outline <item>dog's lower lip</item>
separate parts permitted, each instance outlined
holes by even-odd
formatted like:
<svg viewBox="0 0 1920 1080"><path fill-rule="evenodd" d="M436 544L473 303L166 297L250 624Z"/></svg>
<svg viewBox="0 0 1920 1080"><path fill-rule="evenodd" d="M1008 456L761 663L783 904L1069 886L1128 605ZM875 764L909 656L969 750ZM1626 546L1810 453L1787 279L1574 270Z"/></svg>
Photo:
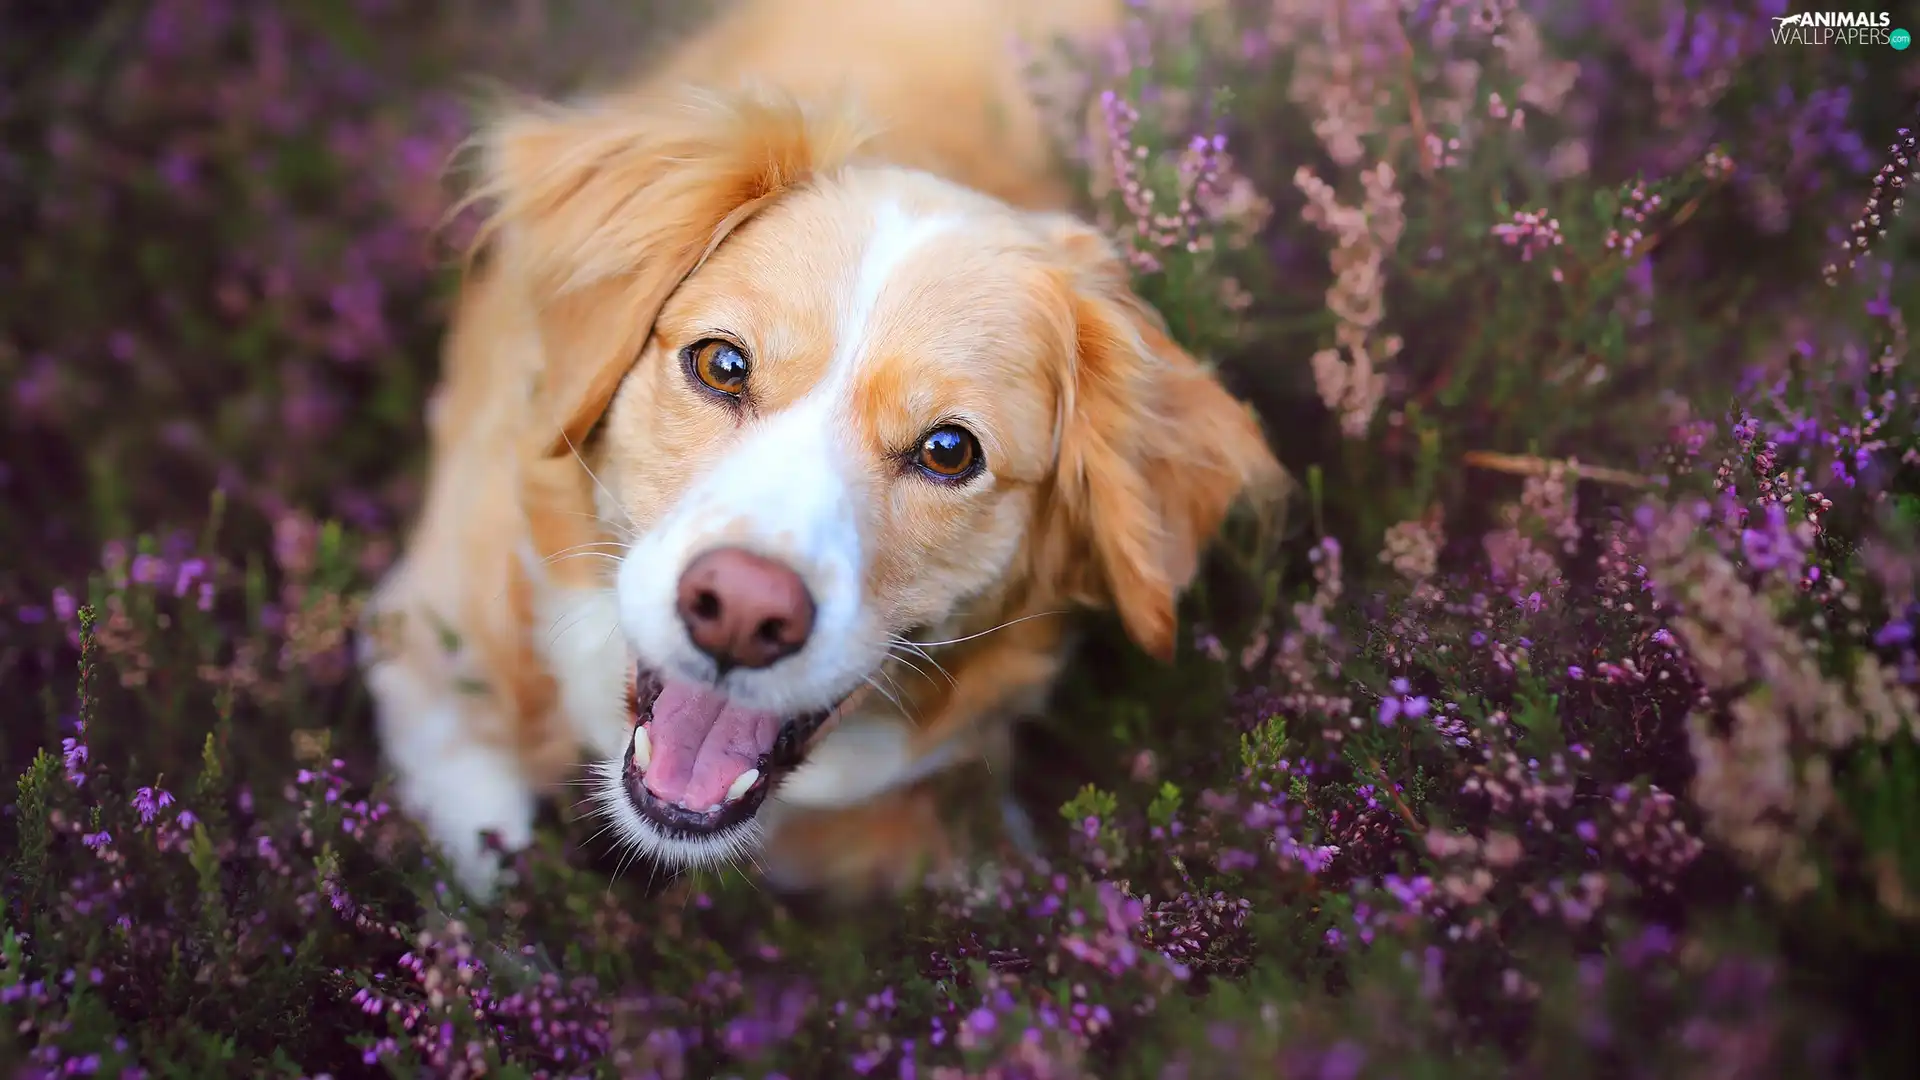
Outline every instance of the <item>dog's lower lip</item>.
<svg viewBox="0 0 1920 1080"><path fill-rule="evenodd" d="M644 763L636 761L636 750L646 744L642 734L651 720L651 709L664 687L658 675L638 667L628 685L627 704L635 735L629 742L621 762L622 786L633 809L657 828L672 836L689 837L719 834L737 827L752 819L776 785L803 762L806 748L821 728L834 717L852 695L827 709L788 718L782 725L771 749L761 755L742 780L751 775L743 791L731 792L722 804L703 811L669 803L654 796L644 782Z"/></svg>

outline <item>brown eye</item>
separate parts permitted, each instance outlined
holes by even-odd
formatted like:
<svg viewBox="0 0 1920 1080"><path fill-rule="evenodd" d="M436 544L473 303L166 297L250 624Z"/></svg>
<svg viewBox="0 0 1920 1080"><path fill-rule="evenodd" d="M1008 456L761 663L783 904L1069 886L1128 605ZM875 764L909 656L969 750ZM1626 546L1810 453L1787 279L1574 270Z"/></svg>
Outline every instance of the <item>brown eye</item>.
<svg viewBox="0 0 1920 1080"><path fill-rule="evenodd" d="M750 370L750 364L744 352L732 342L717 338L701 340L687 349L687 363L692 374L707 388L730 397L737 397L744 391Z"/></svg>
<svg viewBox="0 0 1920 1080"><path fill-rule="evenodd" d="M963 428L951 424L932 429L923 439L916 456L916 464L925 472L941 480L960 480L968 477L978 470L981 457L978 444L974 436Z"/></svg>

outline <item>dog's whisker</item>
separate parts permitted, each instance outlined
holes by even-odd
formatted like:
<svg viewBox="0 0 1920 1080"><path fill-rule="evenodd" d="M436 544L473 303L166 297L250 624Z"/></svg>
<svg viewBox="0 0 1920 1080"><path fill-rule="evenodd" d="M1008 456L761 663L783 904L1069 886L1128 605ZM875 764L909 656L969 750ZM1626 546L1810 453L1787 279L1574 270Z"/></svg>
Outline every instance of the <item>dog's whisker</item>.
<svg viewBox="0 0 1920 1080"><path fill-rule="evenodd" d="M631 545L613 541L594 541L571 546L549 554L542 559L542 563L550 565L584 555L593 555L618 561L626 551L631 550ZM616 550L600 550L604 548L611 548Z"/></svg>
<svg viewBox="0 0 1920 1080"><path fill-rule="evenodd" d="M592 844L615 827L615 823L609 815L608 820L598 829L587 837L583 842L583 846Z"/></svg>
<svg viewBox="0 0 1920 1080"><path fill-rule="evenodd" d="M604 560L613 567L616 574L621 563L621 557L602 552L579 552L554 559L545 560L546 565L556 565L561 562L582 558L596 558Z"/></svg>
<svg viewBox="0 0 1920 1080"><path fill-rule="evenodd" d="M912 702L911 695L907 694L898 680L894 676L894 672L883 670L889 683L901 697L903 704L902 712L911 720L917 723L920 717L905 707L903 703Z"/></svg>
<svg viewBox="0 0 1920 1080"><path fill-rule="evenodd" d="M591 605L580 605L563 611L557 615L547 629L546 633L549 646L557 645L560 638L591 616L593 612ZM565 629L559 629L560 621L570 616L574 616ZM619 627L616 621L614 629Z"/></svg>
<svg viewBox="0 0 1920 1080"><path fill-rule="evenodd" d="M906 711L905 707L893 692L883 687L870 676L866 676L862 678L866 684L884 697L904 713Z"/></svg>
<svg viewBox="0 0 1920 1080"><path fill-rule="evenodd" d="M608 889L610 894L627 868L639 855L639 847L630 846L616 865L615 871L610 875Z"/></svg>
<svg viewBox="0 0 1920 1080"><path fill-rule="evenodd" d="M757 843L742 843L734 859L738 870L738 862L743 861L752 866L755 871L761 876L766 876L765 868L756 855ZM748 874L743 871L740 876L757 892L761 891L753 875Z"/></svg>
<svg viewBox="0 0 1920 1080"><path fill-rule="evenodd" d="M914 656L925 660L935 668L951 685L955 685L954 677L930 654L913 643L894 635L888 646L890 654L896 659L912 668L930 683L933 679L918 667L908 656ZM909 650L902 653L902 649Z"/></svg>
<svg viewBox="0 0 1920 1080"><path fill-rule="evenodd" d="M898 651L889 646L889 658L913 670L923 679L932 682L932 678L911 659L911 654Z"/></svg>
<svg viewBox="0 0 1920 1080"><path fill-rule="evenodd" d="M893 690L895 696L890 699L903 714L907 711L905 702L907 697L899 682L889 670L883 668L875 674L884 679Z"/></svg>
<svg viewBox="0 0 1920 1080"><path fill-rule="evenodd" d="M936 668L951 684L955 682L954 677L931 653L917 644L900 638L900 644L907 646L918 656L926 660Z"/></svg>
<svg viewBox="0 0 1920 1080"><path fill-rule="evenodd" d="M877 674L884 678L896 693L886 695L903 717L913 724L918 725L923 717L920 711L911 704L911 696L906 694L891 672L883 667Z"/></svg>
<svg viewBox="0 0 1920 1080"><path fill-rule="evenodd" d="M559 434L568 447L570 451L590 479L612 506L619 509L627 519L633 535L638 529L638 523L600 479L585 459L563 426L558 426Z"/></svg>
<svg viewBox="0 0 1920 1080"><path fill-rule="evenodd" d="M559 639L585 621L588 617L588 612L583 610L569 613L564 612L554 620L553 625L549 627L548 636L548 642L550 646L558 643ZM568 613L573 616L564 629L559 628L560 620L567 618Z"/></svg>
<svg viewBox="0 0 1920 1080"><path fill-rule="evenodd" d="M638 539L640 534L636 528L608 520L601 514L594 512L575 510L560 509L556 508L544 511L560 515L583 517L602 524L622 534L628 540Z"/></svg>
<svg viewBox="0 0 1920 1080"><path fill-rule="evenodd" d="M977 633L943 641L909 641L905 643L925 648L932 648L959 644L975 640L997 631L1034 619L1046 616L1067 614L1064 610L1050 610L1012 619Z"/></svg>
<svg viewBox="0 0 1920 1080"><path fill-rule="evenodd" d="M587 541L564 548L552 553L554 556L578 550L605 547L611 547L629 551L633 545L625 541L619 540L597 540L593 541Z"/></svg>

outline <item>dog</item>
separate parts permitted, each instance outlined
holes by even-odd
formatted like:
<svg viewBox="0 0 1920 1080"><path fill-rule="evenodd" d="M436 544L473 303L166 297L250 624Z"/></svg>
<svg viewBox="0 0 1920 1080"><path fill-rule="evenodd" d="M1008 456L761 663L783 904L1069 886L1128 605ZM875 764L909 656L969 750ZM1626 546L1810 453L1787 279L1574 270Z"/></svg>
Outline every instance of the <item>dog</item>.
<svg viewBox="0 0 1920 1080"><path fill-rule="evenodd" d="M489 119L474 138L484 222L443 346L441 380L428 405L429 459L424 500L402 551L366 604L359 657L399 803L441 849L464 888L484 898L500 884L502 855L530 844L537 805L589 753L595 804L624 846L672 868L751 862L780 889L901 889L959 858L926 788L962 765L1007 761L1011 717L1041 709L1073 641L1070 612L1110 608L1145 653L1165 660L1176 648L1176 604L1223 519L1245 495L1281 493L1288 483L1253 414L1171 337L1102 233L1077 217L1012 46L1118 27L1120 0L746 0L631 82L571 104L517 103Z"/></svg>

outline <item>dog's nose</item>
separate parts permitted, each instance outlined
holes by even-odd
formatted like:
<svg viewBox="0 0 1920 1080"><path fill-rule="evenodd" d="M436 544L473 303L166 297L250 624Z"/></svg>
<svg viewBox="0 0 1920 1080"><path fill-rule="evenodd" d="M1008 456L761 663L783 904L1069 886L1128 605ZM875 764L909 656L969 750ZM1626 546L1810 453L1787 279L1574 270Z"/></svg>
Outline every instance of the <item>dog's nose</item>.
<svg viewBox="0 0 1920 1080"><path fill-rule="evenodd" d="M726 670L731 667L764 668L802 648L813 627L815 608L811 595L797 573L785 565L740 548L717 548L698 557L685 568L678 585L677 610L694 644Z"/></svg>

